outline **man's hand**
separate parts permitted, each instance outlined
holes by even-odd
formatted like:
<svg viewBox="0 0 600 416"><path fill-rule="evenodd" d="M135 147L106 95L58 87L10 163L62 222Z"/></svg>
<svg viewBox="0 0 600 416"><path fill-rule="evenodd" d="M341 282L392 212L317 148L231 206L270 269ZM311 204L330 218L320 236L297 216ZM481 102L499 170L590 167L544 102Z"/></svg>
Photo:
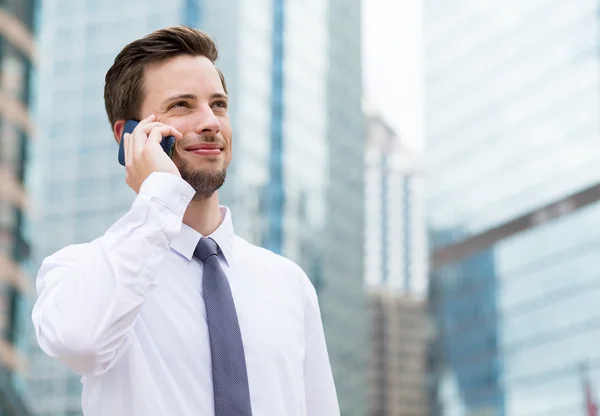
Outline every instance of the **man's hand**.
<svg viewBox="0 0 600 416"><path fill-rule="evenodd" d="M163 138L172 135L178 140L182 138L182 134L174 128L165 124L159 122L155 122L155 116L151 115L139 123L131 134L126 133L123 138L124 142L126 174L126 183L138 194L142 184L149 175L154 172L165 172L174 174L181 177L180 173L175 164L164 151L160 145Z"/></svg>

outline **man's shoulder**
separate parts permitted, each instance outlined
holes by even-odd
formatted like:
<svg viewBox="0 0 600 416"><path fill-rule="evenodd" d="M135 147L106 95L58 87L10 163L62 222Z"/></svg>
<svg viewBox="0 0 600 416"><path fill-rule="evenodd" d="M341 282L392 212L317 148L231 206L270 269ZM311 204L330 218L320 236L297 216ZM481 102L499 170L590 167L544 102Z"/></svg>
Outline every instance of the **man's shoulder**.
<svg viewBox="0 0 600 416"><path fill-rule="evenodd" d="M292 286L296 291L295 293L307 295L310 300L316 296L315 289L310 279L303 269L295 262L291 259L266 248L252 243L240 237L236 236L236 250L239 249L242 261L245 263L242 267L247 267L256 270L260 270L260 274L266 274L276 279L283 279L287 281L295 282Z"/></svg>
<svg viewBox="0 0 600 416"><path fill-rule="evenodd" d="M281 269L301 276L305 276L304 272L300 266L292 260L284 256L266 248L250 242L236 235L236 247L241 251L243 258L248 261L257 262L265 267Z"/></svg>

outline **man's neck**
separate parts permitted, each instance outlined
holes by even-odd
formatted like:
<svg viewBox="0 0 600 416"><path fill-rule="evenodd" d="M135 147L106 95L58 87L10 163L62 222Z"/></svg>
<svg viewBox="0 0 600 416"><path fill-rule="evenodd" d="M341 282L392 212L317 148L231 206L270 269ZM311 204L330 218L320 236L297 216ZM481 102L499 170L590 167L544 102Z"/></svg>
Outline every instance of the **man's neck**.
<svg viewBox="0 0 600 416"><path fill-rule="evenodd" d="M213 233L220 225L222 221L222 218L219 205L218 193L216 191L209 199L193 199L185 212L183 219L183 223L184 223L197 231L203 236L207 236Z"/></svg>

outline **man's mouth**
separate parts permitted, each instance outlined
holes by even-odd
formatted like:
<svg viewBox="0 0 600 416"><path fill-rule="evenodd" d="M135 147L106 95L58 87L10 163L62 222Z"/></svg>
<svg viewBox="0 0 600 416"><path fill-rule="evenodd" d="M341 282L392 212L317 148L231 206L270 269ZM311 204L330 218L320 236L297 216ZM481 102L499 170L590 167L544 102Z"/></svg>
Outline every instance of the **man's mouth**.
<svg viewBox="0 0 600 416"><path fill-rule="evenodd" d="M186 147L184 150L191 152L198 155L205 156L214 156L219 155L222 151L221 145L210 143L203 143L201 144L194 145Z"/></svg>

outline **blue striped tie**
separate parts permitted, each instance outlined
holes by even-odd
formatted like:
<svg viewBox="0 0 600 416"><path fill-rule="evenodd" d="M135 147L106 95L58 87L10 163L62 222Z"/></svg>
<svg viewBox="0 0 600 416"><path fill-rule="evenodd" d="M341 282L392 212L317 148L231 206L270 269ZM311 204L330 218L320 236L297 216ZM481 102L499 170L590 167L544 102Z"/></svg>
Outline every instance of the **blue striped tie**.
<svg viewBox="0 0 600 416"><path fill-rule="evenodd" d="M228 280L220 265L217 254L219 245L212 239L202 237L199 242L193 255L203 263L203 297L205 303L210 342L214 393L215 416L252 416L246 364L242 339L235 306Z"/></svg>

